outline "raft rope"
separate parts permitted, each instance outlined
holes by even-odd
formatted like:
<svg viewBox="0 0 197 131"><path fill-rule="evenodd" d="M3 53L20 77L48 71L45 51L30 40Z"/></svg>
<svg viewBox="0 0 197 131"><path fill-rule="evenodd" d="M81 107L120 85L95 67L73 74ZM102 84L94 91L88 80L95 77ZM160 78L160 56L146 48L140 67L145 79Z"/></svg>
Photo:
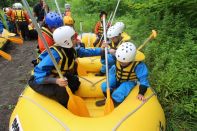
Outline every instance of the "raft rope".
<svg viewBox="0 0 197 131"><path fill-rule="evenodd" d="M86 78L79 76L78 77L85 80L91 84L91 90L95 90L96 89L95 86L97 84L107 78L105 77L99 80L94 83Z"/></svg>
<svg viewBox="0 0 197 131"><path fill-rule="evenodd" d="M22 93L20 96L21 97L29 101L38 107L43 111L49 115L50 116L63 127L66 131L70 131L71 130L67 127L69 126L67 126L60 120L56 117L54 115L41 105L37 103L37 102L32 99L28 97L23 95Z"/></svg>
<svg viewBox="0 0 197 131"><path fill-rule="evenodd" d="M112 129L112 131L116 131L124 121L132 115L141 108L144 104L148 102L148 100L154 96L154 95L157 96L157 95L153 88L150 87L150 88L153 93L148 97L147 96L147 100L146 101L141 103L137 108L130 112L118 122L116 126Z"/></svg>
<svg viewBox="0 0 197 131"><path fill-rule="evenodd" d="M91 85L94 86L100 82L106 79L106 77L103 78L96 82Z"/></svg>
<svg viewBox="0 0 197 131"><path fill-rule="evenodd" d="M86 78L85 78L81 76L77 76L80 78L85 80L93 85L94 83Z"/></svg>

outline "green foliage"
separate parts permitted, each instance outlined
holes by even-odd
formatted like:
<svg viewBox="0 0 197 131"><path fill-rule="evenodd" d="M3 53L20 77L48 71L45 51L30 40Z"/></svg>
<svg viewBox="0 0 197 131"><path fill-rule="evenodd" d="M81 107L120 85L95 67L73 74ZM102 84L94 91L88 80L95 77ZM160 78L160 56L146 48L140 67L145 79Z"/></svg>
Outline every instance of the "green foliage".
<svg viewBox="0 0 197 131"><path fill-rule="evenodd" d="M5 18L5 14L4 14L3 10L0 9L0 19L2 22L4 26L4 28L8 29L8 26Z"/></svg>

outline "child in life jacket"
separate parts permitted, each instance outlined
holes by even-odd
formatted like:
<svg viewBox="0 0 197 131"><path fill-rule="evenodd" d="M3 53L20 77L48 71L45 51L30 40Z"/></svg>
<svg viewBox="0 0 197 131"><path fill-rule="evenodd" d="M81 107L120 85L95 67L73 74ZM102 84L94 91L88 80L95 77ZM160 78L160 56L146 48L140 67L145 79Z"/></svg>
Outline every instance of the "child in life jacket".
<svg viewBox="0 0 197 131"><path fill-rule="evenodd" d="M94 32L97 36L97 38L95 42L93 43L94 47L101 47L102 43L104 39L103 34L103 17L105 16L106 19L107 17L107 13L105 11L101 11L99 16L100 18L100 19L96 24L94 30ZM107 29L108 29L110 25L110 23L107 23L107 27L106 25Z"/></svg>
<svg viewBox="0 0 197 131"><path fill-rule="evenodd" d="M115 24L115 25L110 27L107 32L107 38L111 41L108 43L102 43L105 44L109 45L109 48L112 49L116 50L118 47L120 45L127 40L130 40L128 39L124 39L124 37L122 35L124 28L124 24L123 23L119 24ZM106 56L101 56L101 60L102 66L99 73L95 74L97 76L104 76L106 72L105 57ZM115 63L116 59L114 55L110 54L108 56L108 69L110 69Z"/></svg>
<svg viewBox="0 0 197 131"><path fill-rule="evenodd" d="M53 45L54 43L54 42L52 34L56 28L61 27L63 25L63 21L59 14L55 12L49 12L45 17L45 23L43 27L42 26L41 31L43 36L46 40L49 47ZM42 53L45 49L45 47L40 37L38 37L38 53Z"/></svg>
<svg viewBox="0 0 197 131"><path fill-rule="evenodd" d="M120 45L116 51L115 55L117 60L115 65L113 65L109 71L109 86L111 94L111 96L115 106L119 105L128 95L133 88L134 87L139 83L139 91L137 97L140 100L144 101L146 100L144 96L145 92L146 94L147 89L150 85L149 86L148 74L148 70L145 63L143 62L142 62L145 58L144 54L137 50L134 44L130 42L125 42ZM104 95L106 96L106 93L107 85L105 81L101 86ZM101 106L105 104L105 100L101 100L96 102L96 106Z"/></svg>
<svg viewBox="0 0 197 131"><path fill-rule="evenodd" d="M65 11L64 16L71 16L71 8L70 4L65 4Z"/></svg>
<svg viewBox="0 0 197 131"><path fill-rule="evenodd" d="M55 59L62 74L65 78L66 79L59 78L59 76L49 55L47 51L42 52L38 58L38 63L35 67L34 69L34 73L31 77L29 81L29 84L32 89L41 94L48 97L56 100L64 106L67 107L67 104L69 97L67 92L65 86L69 87L73 93L79 88L80 84L78 77L75 73L75 61L77 57L100 56L103 52L104 54L104 49L100 48L89 49L81 48L74 49L77 41L76 38L75 31L72 27L68 26L63 26L58 28L53 32L53 36L55 43L54 45L50 47L50 49Z"/></svg>

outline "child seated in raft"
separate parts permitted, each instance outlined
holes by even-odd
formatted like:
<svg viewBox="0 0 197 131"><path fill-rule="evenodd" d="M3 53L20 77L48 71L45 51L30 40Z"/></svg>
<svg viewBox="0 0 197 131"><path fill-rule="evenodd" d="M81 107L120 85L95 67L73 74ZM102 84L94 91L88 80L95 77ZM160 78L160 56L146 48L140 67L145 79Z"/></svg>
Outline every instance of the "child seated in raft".
<svg viewBox="0 0 197 131"><path fill-rule="evenodd" d="M112 42L108 43L109 47L110 48L116 50L120 44L121 45L124 41L125 43L125 41L121 34L122 34L122 33L124 29L124 23L122 22L116 22L120 24L115 24L115 25L110 27L107 32L107 38ZM104 76L106 72L105 57L103 56L101 56L101 60L102 66L99 73L95 74L97 76ZM109 54L108 57L108 68L110 69L115 63L116 59L114 55ZM107 43L103 43L104 45Z"/></svg>
<svg viewBox="0 0 197 131"><path fill-rule="evenodd" d="M109 71L109 83L111 95L113 101L115 106L119 105L128 95L132 89L132 88L136 86L138 81L140 83L139 88L139 92L137 96L138 99L144 101L146 100L144 96L148 87L151 85L149 85L148 76L148 70L145 64L145 63L141 61L145 59L144 55L141 52L137 51L135 46L133 43L129 42L123 42L118 48L116 52L116 58L117 60L115 65L113 65ZM107 85L105 81L101 86L104 95L106 96L106 93ZM96 106L101 106L105 104L105 100L101 100L96 102Z"/></svg>
<svg viewBox="0 0 197 131"><path fill-rule="evenodd" d="M50 49L57 62L58 66L59 67L62 74L65 78L66 79L59 78L59 76L49 55L47 51L45 51L41 53L38 59L39 61L37 65L35 66L34 71L34 75L30 78L29 82L29 86L34 90L39 93L43 95L56 100L64 106L67 107L67 104L69 97L67 92L65 86L69 87L73 93L79 88L80 82L77 75L75 75L76 70L75 67L75 61L77 57L96 56L100 55L104 53L104 49L101 48L87 49L81 47L76 49L74 48L77 41L76 40L75 30L72 27L68 26L63 26L58 28L53 32L53 36L55 43Z"/></svg>

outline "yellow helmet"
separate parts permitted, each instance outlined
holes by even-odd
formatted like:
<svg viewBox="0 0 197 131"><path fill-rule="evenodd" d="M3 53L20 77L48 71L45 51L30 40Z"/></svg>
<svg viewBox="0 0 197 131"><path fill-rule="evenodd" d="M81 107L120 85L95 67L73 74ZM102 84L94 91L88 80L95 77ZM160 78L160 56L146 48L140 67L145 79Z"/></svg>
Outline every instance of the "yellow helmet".
<svg viewBox="0 0 197 131"><path fill-rule="evenodd" d="M72 17L68 16L64 16L63 22L64 20L64 25L73 25L74 23L74 19L73 21Z"/></svg>

